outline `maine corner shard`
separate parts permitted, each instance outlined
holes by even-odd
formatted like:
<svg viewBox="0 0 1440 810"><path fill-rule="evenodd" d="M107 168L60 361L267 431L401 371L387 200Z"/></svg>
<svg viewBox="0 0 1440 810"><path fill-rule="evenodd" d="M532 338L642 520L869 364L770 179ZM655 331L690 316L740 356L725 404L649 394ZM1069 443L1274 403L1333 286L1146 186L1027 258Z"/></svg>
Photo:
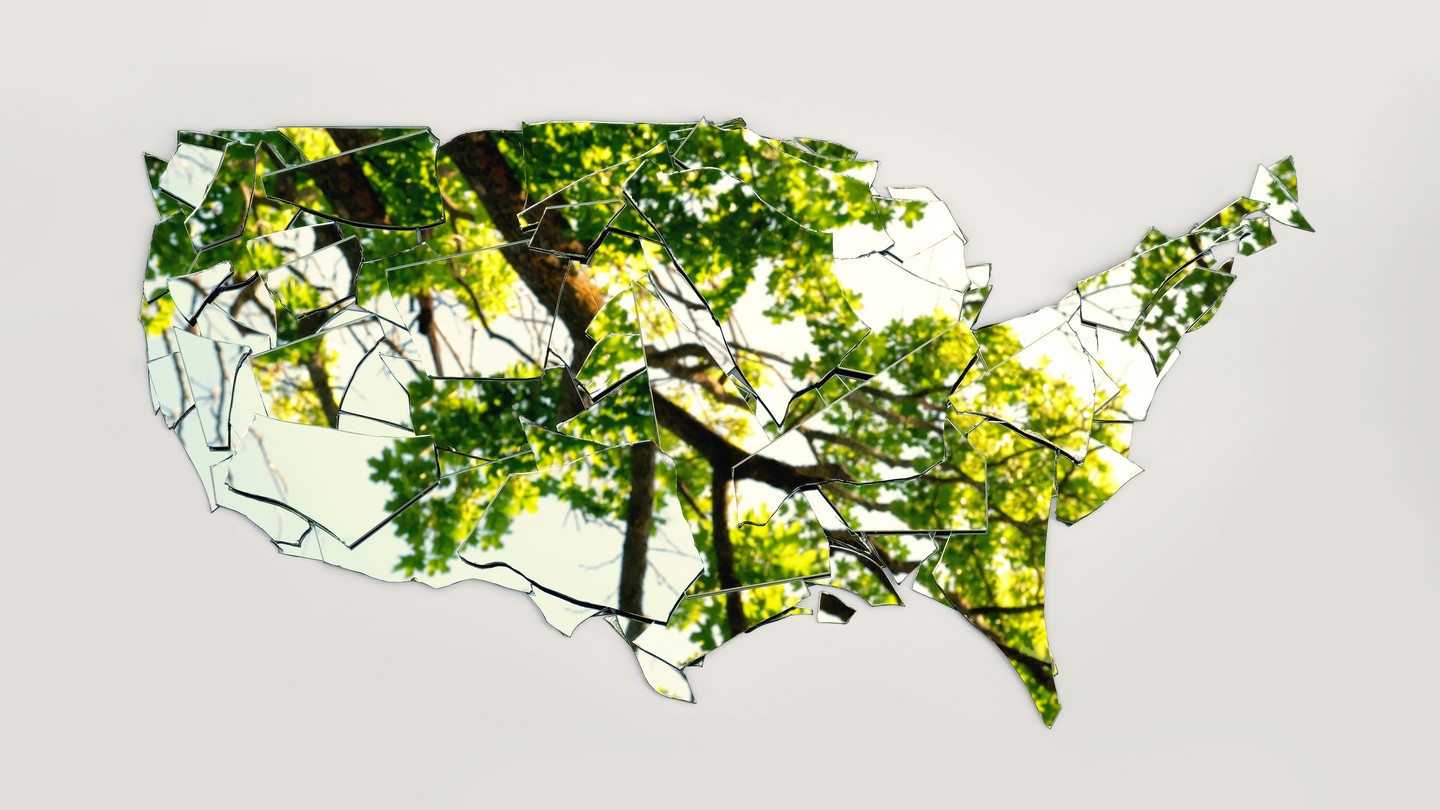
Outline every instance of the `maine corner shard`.
<svg viewBox="0 0 1440 810"><path fill-rule="evenodd" d="M812 613L820 623L847 623L863 605L896 605L911 591L949 605L1004 652L1048 725L1060 711L1044 615L1045 552L1051 515L1069 525L1094 512L1141 470L1130 458L1132 425L1142 419L1184 336L1210 323L1233 283L1235 261L1275 244L1276 226L1312 230L1300 211L1292 160L1261 167L1248 194L1175 237L1151 230L1121 263L1081 280L1053 304L1008 322L983 322L991 268L964 263L965 238L946 205L925 187L875 189L877 164L832 141L763 138L738 121L667 124L552 122L464 134L442 145L425 127L184 131L171 158L145 157L157 213L141 298L153 404L196 468L211 506L242 512L282 551L390 580L439 586L477 579L526 593L563 634L598 616L632 649L646 680L664 696L693 700L686 673L724 642L774 620Z"/></svg>

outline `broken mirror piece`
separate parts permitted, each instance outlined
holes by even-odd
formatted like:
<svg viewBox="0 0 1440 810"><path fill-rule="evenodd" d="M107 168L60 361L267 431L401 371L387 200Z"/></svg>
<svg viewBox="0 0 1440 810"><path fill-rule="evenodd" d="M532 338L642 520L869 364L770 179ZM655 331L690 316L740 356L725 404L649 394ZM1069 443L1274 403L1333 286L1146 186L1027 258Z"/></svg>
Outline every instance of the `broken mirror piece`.
<svg viewBox="0 0 1440 810"><path fill-rule="evenodd" d="M217 450L228 449L232 433L231 416L237 377L243 363L250 353L248 346L211 340L182 331L177 330L175 334L195 410L208 447Z"/></svg>
<svg viewBox="0 0 1440 810"><path fill-rule="evenodd" d="M325 131L341 151L268 173L260 178L267 197L289 203L318 217L361 227L388 229L417 229L434 227L444 222L445 216L436 177L435 160L437 141L427 128L371 142L369 131L350 128L330 128Z"/></svg>
<svg viewBox="0 0 1440 810"><path fill-rule="evenodd" d="M1045 565L1051 517L1068 526L1095 513L1142 470L1133 457L1135 423L1145 419L1185 337L1213 321L1252 255L1277 244L1277 226L1308 232L1293 158L1261 165L1244 195L1220 201L1177 237L1151 228L1027 315L986 320L993 267L965 261L970 238L932 187L878 184L879 164L851 147L812 137L759 135L738 118L661 123L549 121L465 133L442 143L424 126L293 126L180 133L172 154L143 157L155 217L140 288L151 406L178 438L211 506L242 513L283 553L388 581L441 587L472 579L523 593L557 632L608 623L658 695L694 702L687 673L723 645L789 616L843 626L860 610L904 605L912 591L948 607L1004 654L1048 725L1061 709L1045 614Z"/></svg>
<svg viewBox="0 0 1440 810"><path fill-rule="evenodd" d="M855 613L856 609L850 606L838 596L829 592L822 592L816 611L817 620L821 623L838 624L846 624Z"/></svg>
<svg viewBox="0 0 1440 810"><path fill-rule="evenodd" d="M225 485L242 494L275 502L325 529L348 546L358 545L391 516L436 483L438 477L433 443L428 437L406 438L374 437L260 417L254 420L237 448ZM394 467L397 473L380 478L375 471Z"/></svg>
<svg viewBox="0 0 1440 810"><path fill-rule="evenodd" d="M648 440L592 454L568 465L530 473L511 474L483 515L470 547L459 555L466 563L479 567L504 566L527 578L540 589L569 599L577 604L663 624L700 571L703 562L680 507L674 463ZM624 521L598 520L575 504L574 493L583 493L587 502L618 501L611 509L624 516Z"/></svg>

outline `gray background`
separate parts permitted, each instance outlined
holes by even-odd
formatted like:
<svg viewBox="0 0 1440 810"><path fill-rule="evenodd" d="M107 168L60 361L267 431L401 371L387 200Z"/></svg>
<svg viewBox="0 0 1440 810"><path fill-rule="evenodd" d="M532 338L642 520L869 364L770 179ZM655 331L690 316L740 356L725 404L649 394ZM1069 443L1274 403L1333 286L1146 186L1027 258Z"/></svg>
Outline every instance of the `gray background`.
<svg viewBox="0 0 1440 810"><path fill-rule="evenodd" d="M351 2L320 15L292 3L122 4L83 12L52 1L9 12L3 53L5 321L3 584L0 588L0 803L11 807L532 806L857 806L920 801L1006 807L1433 807L1437 586L1435 368L1437 109L1436 16L1372 1L1340 11L1275 3L1099 6L956 9L882 2L785 8L777 2L646 9L552 1L485 10L480 3ZM525 598L496 588L397 586L278 554L238 514L211 514L179 446L150 415L135 301L152 214L139 153L170 154L174 130L289 124L430 124L439 136L545 118L676 119L744 115L761 133L834 138L882 161L881 183L932 185L971 237L968 259L996 263L990 320L1053 302L1074 280L1120 261L1149 225L1179 231L1248 190L1256 163L1296 154L1304 211L1319 228L1244 262L1220 318L1190 341L1137 438L1136 458L1149 469L1089 521L1052 532L1047 602L1064 712L1047 731L1005 660L956 616L927 601L859 613L848 628L790 619L727 646L696 673L697 707L656 698L608 627L587 625L570 641L546 627Z"/></svg>

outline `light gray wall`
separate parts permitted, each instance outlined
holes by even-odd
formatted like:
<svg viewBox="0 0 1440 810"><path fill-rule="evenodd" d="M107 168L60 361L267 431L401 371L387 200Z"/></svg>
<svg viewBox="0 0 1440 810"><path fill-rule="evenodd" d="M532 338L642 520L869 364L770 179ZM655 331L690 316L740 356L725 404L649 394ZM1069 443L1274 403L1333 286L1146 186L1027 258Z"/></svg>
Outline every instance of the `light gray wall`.
<svg viewBox="0 0 1440 810"><path fill-rule="evenodd" d="M1376 1L1328 11L1313 3L1066 5L1056 12L989 2L972 11L901 3L727 3L647 9L553 1L524 4L357 2L314 14L297 3L33 5L9 13L0 81L6 286L3 487L4 582L0 594L0 803L13 807L779 806L911 803L987 807L1408 807L1426 805L1435 757L1437 580L1435 382L1437 106L1436 14ZM1047 731L1005 661L957 617L929 602L863 612L846 628L790 619L724 648L695 677L697 707L656 698L608 628L587 625L570 641L549 630L523 597L494 588L394 586L278 554L237 514L212 515L178 445L150 414L135 309L152 212L139 153L169 154L174 130L303 123L425 123L441 136L547 118L676 119L744 115L759 132L835 138L882 162L881 183L932 185L971 237L969 259L996 264L991 319L1025 312L1124 257L1149 225L1181 230L1248 190L1256 163L1296 154L1304 208L1319 235L1282 232L1279 247L1243 262L1221 316L1188 342L1136 444L1145 473L1089 521L1052 532L1048 605L1064 713Z"/></svg>

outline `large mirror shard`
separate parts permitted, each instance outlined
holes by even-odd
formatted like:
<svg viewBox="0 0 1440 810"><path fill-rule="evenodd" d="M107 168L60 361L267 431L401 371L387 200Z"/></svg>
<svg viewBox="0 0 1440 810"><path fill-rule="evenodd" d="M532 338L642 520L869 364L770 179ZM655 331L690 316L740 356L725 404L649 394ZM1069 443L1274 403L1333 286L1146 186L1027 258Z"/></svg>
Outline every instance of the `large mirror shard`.
<svg viewBox="0 0 1440 810"><path fill-rule="evenodd" d="M795 395L820 382L825 369L835 367L871 330L851 309L831 268L834 258L830 235L801 225L770 206L754 189L713 167L669 173L641 168L625 187L640 213L661 233L683 279L675 279L674 286L695 291L719 326L728 355L748 387L773 421L783 423ZM809 315L826 312L827 329L812 329ZM770 349L781 345L794 348L784 355Z"/></svg>
<svg viewBox="0 0 1440 810"><path fill-rule="evenodd" d="M202 250L239 237L247 219L255 181L256 145L237 142L227 144L213 178L203 198L186 219L193 243Z"/></svg>
<svg viewBox="0 0 1440 810"><path fill-rule="evenodd" d="M1245 195L1221 201L1178 237L1151 228L1108 269L1077 268L1077 284L1026 315L988 323L981 312L994 283L991 265L966 263L968 238L936 191L921 185L877 186L878 164L831 140L759 135L739 119L667 123L552 121L468 132L442 143L420 126L305 126L181 133L171 157L144 156L155 219L140 288L151 407L178 438L210 505L242 513L282 552L380 579L444 587L473 579L522 593L557 632L608 622L657 694L693 702L688 673L722 645L784 618L812 614L825 625L865 620L857 611L906 603L909 589L951 608L1004 654L1048 725L1061 707L1045 615L1046 554L1051 517L1068 526L1095 513L1142 470L1133 458L1134 424L1148 416L1160 382L1178 365L1180 340L1214 320L1246 258L1275 245L1277 226L1309 232L1292 158L1261 166Z"/></svg>
<svg viewBox="0 0 1440 810"><path fill-rule="evenodd" d="M314 334L253 356L252 365L268 413L278 419L333 428L338 426L341 409L357 379L357 372L365 361L380 345L384 335L378 318L365 313L353 321L322 329Z"/></svg>
<svg viewBox="0 0 1440 810"><path fill-rule="evenodd" d="M460 555L467 563L480 567L502 565L526 577L540 588L586 606L663 624L701 569L702 560L680 507L674 463L648 440L594 454L568 465L524 474L512 474L483 515L472 544ZM623 514L623 523L612 519Z"/></svg>
<svg viewBox="0 0 1440 810"><path fill-rule="evenodd" d="M325 133L340 151L314 158L309 162L274 170L261 178L266 196L291 204L319 217L363 227L389 229L419 229L433 227L445 221L444 207L440 199L435 170L436 138L424 129L374 141L370 131L351 128L326 128Z"/></svg>
<svg viewBox="0 0 1440 810"><path fill-rule="evenodd" d="M553 310L555 302L527 287L502 248L494 247L388 268L385 279L397 314L412 336L413 358L433 377L527 378L537 376L547 365L547 353L554 321Z"/></svg>
<svg viewBox="0 0 1440 810"><path fill-rule="evenodd" d="M219 450L229 448L231 441L231 410L234 399L236 380L242 364L251 352L248 346L211 340L178 330L175 335L201 428L209 448Z"/></svg>
<svg viewBox="0 0 1440 810"><path fill-rule="evenodd" d="M364 540L382 523L436 483L439 474L434 461L433 442L427 437L393 439L355 434L261 417L254 420L237 450L225 484L239 493L271 501L309 519L351 548ZM379 480L372 472L391 463L403 468L397 475Z"/></svg>
<svg viewBox="0 0 1440 810"><path fill-rule="evenodd" d="M166 163L156 185L160 191L192 210L201 205L223 161L225 149L229 142L224 139L195 138L196 133L180 133L181 140L172 156Z"/></svg>

